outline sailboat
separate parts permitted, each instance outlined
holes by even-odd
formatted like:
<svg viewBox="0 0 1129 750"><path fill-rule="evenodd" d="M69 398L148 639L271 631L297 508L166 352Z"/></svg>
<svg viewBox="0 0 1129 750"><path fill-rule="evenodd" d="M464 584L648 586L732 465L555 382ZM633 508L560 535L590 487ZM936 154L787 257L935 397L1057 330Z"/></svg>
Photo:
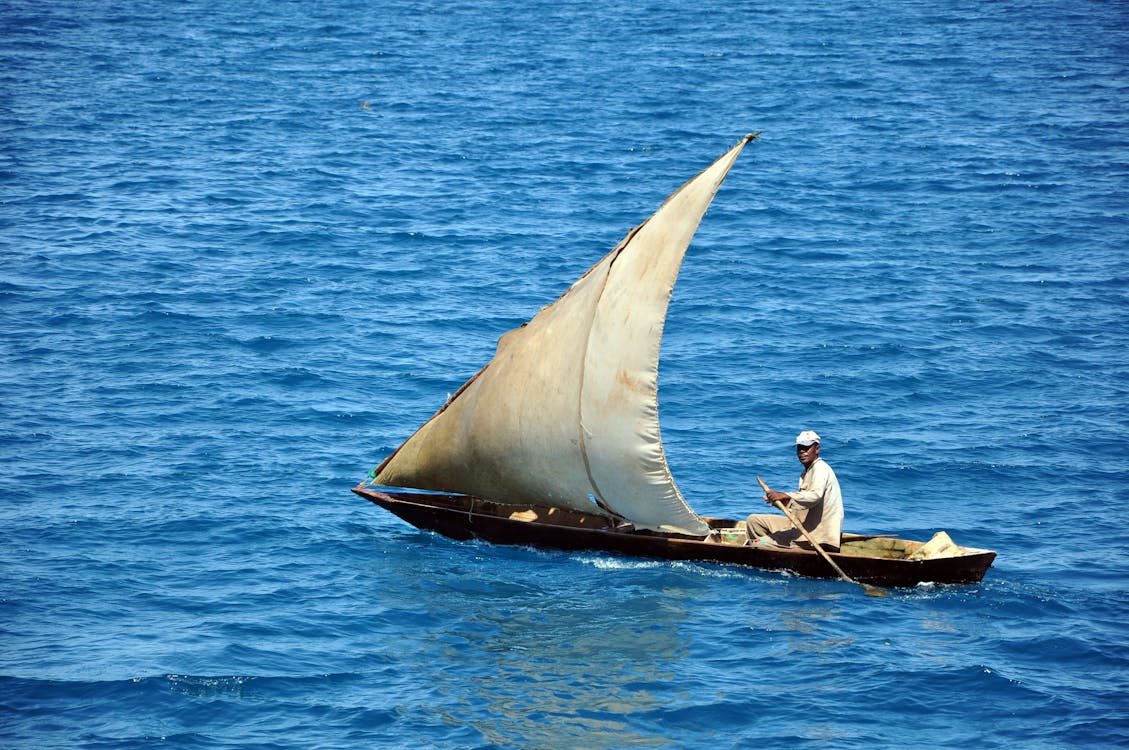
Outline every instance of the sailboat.
<svg viewBox="0 0 1129 750"><path fill-rule="evenodd" d="M840 551L829 556L822 550L772 546L750 539L743 521L701 516L690 507L672 478L660 433L658 398L659 352L668 305L683 258L706 211L743 148L758 135L751 133L668 197L654 214L637 226L554 302L541 309L528 323L500 337L494 357L441 406L439 410L352 490L414 526L460 540L479 538L494 543L751 566L815 577L836 577L841 570L859 582L908 587L922 582L969 583L981 581L996 553L959 546L937 538L924 543L889 536L844 534Z"/></svg>

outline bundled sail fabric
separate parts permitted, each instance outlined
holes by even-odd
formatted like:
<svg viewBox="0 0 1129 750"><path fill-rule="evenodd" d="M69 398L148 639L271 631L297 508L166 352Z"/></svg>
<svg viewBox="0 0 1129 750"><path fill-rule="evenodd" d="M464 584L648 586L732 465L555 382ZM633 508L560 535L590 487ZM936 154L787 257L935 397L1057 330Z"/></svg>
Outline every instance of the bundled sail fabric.
<svg viewBox="0 0 1129 750"><path fill-rule="evenodd" d="M597 507L640 528L704 536L709 528L685 502L671 475L661 441L657 397L660 344L669 301L686 250L713 197L751 134L669 197L656 213L635 229L554 303L543 309L528 323L500 337L495 357L375 471L375 484L470 494L502 502L537 503L591 512Z"/></svg>

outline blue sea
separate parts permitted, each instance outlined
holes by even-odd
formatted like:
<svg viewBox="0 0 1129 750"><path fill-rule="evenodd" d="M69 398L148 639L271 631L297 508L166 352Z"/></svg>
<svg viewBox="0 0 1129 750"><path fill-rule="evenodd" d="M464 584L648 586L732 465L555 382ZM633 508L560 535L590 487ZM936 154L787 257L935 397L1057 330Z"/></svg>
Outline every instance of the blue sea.
<svg viewBox="0 0 1129 750"><path fill-rule="evenodd" d="M267 0L2 0L0 10L0 740L2 748L1129 748L1129 59L1129 4L1112 0L681 2ZM763 133L740 157L693 242L672 301L660 367L661 426L675 480L697 512L731 518L765 510L754 476L781 487L796 482L795 433L814 428L843 486L848 530L924 538L944 529L959 543L999 552L981 585L919 587L872 599L850 584L747 569L457 542L414 529L349 491L491 357L498 338L554 299L684 182L752 130Z"/></svg>

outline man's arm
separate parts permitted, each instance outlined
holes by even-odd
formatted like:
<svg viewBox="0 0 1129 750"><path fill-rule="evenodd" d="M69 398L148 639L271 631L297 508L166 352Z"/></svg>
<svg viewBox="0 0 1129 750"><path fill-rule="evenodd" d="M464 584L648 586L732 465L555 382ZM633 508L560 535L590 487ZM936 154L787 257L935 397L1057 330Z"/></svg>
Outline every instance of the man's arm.
<svg viewBox="0 0 1129 750"><path fill-rule="evenodd" d="M792 501L804 508L810 508L822 502L826 494L831 475L828 465L822 461L818 461L810 467L808 481L800 484L807 484L807 488L786 494Z"/></svg>

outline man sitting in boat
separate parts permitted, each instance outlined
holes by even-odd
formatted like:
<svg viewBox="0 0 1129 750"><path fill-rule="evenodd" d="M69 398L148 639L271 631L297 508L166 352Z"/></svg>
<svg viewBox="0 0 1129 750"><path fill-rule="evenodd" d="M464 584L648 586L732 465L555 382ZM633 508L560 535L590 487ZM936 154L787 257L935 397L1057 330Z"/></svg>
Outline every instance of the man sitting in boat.
<svg viewBox="0 0 1129 750"><path fill-rule="evenodd" d="M840 486L833 470L820 456L820 436L813 431L805 430L796 437L797 458L804 467L796 492L783 492L767 489L764 497L766 503L773 505L778 502L793 512L813 540L828 551L836 552L840 549L843 510ZM781 546L810 547L788 518L773 514L752 514L747 517L748 539Z"/></svg>

